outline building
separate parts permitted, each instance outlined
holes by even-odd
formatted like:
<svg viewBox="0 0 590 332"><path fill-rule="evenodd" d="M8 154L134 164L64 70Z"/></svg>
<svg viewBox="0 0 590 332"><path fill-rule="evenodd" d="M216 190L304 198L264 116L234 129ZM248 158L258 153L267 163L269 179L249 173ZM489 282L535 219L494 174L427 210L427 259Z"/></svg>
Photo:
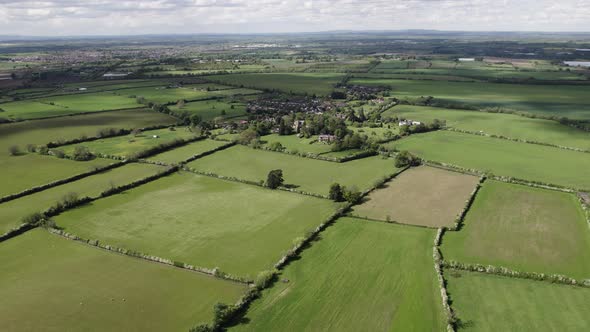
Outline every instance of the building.
<svg viewBox="0 0 590 332"><path fill-rule="evenodd" d="M332 135L319 135L318 137L318 141L322 143L331 143L335 141L336 140L336 136Z"/></svg>
<svg viewBox="0 0 590 332"><path fill-rule="evenodd" d="M409 126L414 125L418 125L422 124L422 123L418 121L406 120L401 120L403 121L399 121L398 125L401 126L405 125Z"/></svg>
<svg viewBox="0 0 590 332"><path fill-rule="evenodd" d="M293 124L292 129L297 133L299 133L301 129L305 123L305 121L303 120L295 120Z"/></svg>

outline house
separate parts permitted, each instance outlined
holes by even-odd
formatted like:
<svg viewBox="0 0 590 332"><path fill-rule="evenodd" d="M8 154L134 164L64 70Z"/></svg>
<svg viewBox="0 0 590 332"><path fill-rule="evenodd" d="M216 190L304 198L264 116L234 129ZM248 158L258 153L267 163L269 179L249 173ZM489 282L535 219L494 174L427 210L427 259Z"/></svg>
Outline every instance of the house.
<svg viewBox="0 0 590 332"><path fill-rule="evenodd" d="M318 141L322 143L331 143L336 140L336 136L332 135L319 135L318 137Z"/></svg>
<svg viewBox="0 0 590 332"><path fill-rule="evenodd" d="M295 132L298 133L299 133L301 129L305 123L305 121L303 120L295 120L292 127Z"/></svg>
<svg viewBox="0 0 590 332"><path fill-rule="evenodd" d="M418 121L406 120L401 120L403 121L399 121L398 125L401 126L405 125L409 126L414 125L418 125L422 124L422 123Z"/></svg>
<svg viewBox="0 0 590 332"><path fill-rule="evenodd" d="M79 90L77 91L87 91L87 88L83 87L81 87L77 89Z"/></svg>

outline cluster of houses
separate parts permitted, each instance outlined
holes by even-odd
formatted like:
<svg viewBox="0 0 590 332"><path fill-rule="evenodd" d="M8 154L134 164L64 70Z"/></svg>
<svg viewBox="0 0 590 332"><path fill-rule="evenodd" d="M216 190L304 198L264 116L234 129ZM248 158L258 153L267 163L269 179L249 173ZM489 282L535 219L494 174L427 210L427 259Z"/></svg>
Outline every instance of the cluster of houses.
<svg viewBox="0 0 590 332"><path fill-rule="evenodd" d="M326 111L334 107L330 104L317 99L300 99L285 101L269 99L250 101L247 106L247 111L250 113L289 113L302 112L310 114L322 114Z"/></svg>
<svg viewBox="0 0 590 332"><path fill-rule="evenodd" d="M402 120L398 122L399 127L400 126L405 126L403 125L409 126L414 125L418 125L422 124L422 123L418 121L408 120Z"/></svg>

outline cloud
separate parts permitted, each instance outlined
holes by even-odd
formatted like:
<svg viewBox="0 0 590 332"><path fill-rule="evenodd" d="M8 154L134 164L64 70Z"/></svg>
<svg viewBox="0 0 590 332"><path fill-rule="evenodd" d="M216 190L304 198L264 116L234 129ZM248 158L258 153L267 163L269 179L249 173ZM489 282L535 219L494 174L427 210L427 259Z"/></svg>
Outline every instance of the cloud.
<svg viewBox="0 0 590 332"><path fill-rule="evenodd" d="M550 31L587 31L590 20L590 7L587 0L562 0L558 2L551 0L443 0L281 0L144 0L136 1L120 0L78 0L32 1L0 0L0 34L56 35L178 33L212 33L287 32L349 29L356 30L436 29L447 30L527 30Z"/></svg>

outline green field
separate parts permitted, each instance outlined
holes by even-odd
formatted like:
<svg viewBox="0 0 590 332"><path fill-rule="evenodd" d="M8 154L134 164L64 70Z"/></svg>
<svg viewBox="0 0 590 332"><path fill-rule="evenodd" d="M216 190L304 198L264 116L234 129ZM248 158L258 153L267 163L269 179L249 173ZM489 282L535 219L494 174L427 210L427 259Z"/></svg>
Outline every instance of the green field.
<svg viewBox="0 0 590 332"><path fill-rule="evenodd" d="M124 331L185 331L197 324L211 321L213 317L213 305L218 302L234 303L246 289L245 285L229 282L192 272L111 253L58 237L43 230L37 229L0 244L0 258L3 266L0 272L0 292L2 296L0 303L0 319L3 331Z"/></svg>
<svg viewBox="0 0 590 332"><path fill-rule="evenodd" d="M0 168L2 171L0 174L0 197L3 196L20 192L33 187L42 185L73 176L81 173L85 173L90 171L97 167L105 166L112 163L112 160L95 160L82 162L74 161L35 154L33 153L0 159Z"/></svg>
<svg viewBox="0 0 590 332"><path fill-rule="evenodd" d="M350 80L350 84L388 86L392 88L391 95L403 99L411 99L423 96L433 96L437 102L456 104L466 104L478 107L501 107L546 116L552 115L560 117L567 117L573 119L590 119L590 105L587 101L588 86L560 85L539 85L509 84L466 82L446 82L442 85L439 81L416 80L372 79L364 79L360 78Z"/></svg>
<svg viewBox="0 0 590 332"><path fill-rule="evenodd" d="M361 135L365 135L369 137L373 141L381 141L389 139L393 137L394 135L399 133L399 127L395 124L386 124L382 127L373 127L375 128L367 127L359 127L349 126L348 129L352 130L352 131Z"/></svg>
<svg viewBox="0 0 590 332"><path fill-rule="evenodd" d="M197 170L252 181L260 181L265 180L269 171L275 169L282 169L285 184L296 186L296 190L307 191L327 195L331 184L336 183L347 186L355 186L360 190L368 189L378 180L397 171L392 160L388 160L381 157L371 157L354 160L343 163L339 163L317 160L268 151L256 150L243 146L236 146L189 163L188 166Z"/></svg>
<svg viewBox="0 0 590 332"><path fill-rule="evenodd" d="M188 159L193 156L212 150L223 145L227 144L227 142L218 141L207 139L192 143L155 155L152 157L148 158L149 160L162 162L167 163L179 163Z"/></svg>
<svg viewBox="0 0 590 332"><path fill-rule="evenodd" d="M253 278L259 271L271 268L287 250L293 246L293 240L304 235L306 231L313 229L335 211L338 205L328 200L278 191L186 173L166 177L129 191L124 194L109 197L80 208L66 212L55 218L56 222L66 230L85 238L99 239L103 243L122 247L207 268L219 267L222 271Z"/></svg>
<svg viewBox="0 0 590 332"><path fill-rule="evenodd" d="M381 114L383 118L395 117L430 123L435 119L446 120L447 127L462 130L525 140L581 149L590 150L590 133L560 124L554 121L539 119L535 119L509 114L497 114L484 112L453 110L441 108L405 105L399 105Z"/></svg>
<svg viewBox="0 0 590 332"><path fill-rule="evenodd" d="M0 113L0 117L11 119L33 119L37 118L59 116L72 114L110 110L136 108L140 106L135 99L119 95L109 92L101 92L99 93L75 94L12 102L0 104L4 112Z"/></svg>
<svg viewBox="0 0 590 332"><path fill-rule="evenodd" d="M97 153L122 157L128 157L161 144L171 142L177 139L189 139L197 136L187 128L179 127L175 130L170 130L169 128L146 131L136 135L132 134L102 139L59 147L58 149L64 151L67 155L71 155L77 146L82 146L86 147L93 153Z"/></svg>
<svg viewBox="0 0 590 332"><path fill-rule="evenodd" d="M197 100L218 97L227 97L237 95L246 95L260 93L256 90L246 89L223 89L207 91L206 87L200 84L193 86L186 86L174 88L150 87L146 88L130 89L120 91L121 95L143 97L148 101L161 104L174 103L180 100Z"/></svg>
<svg viewBox="0 0 590 332"><path fill-rule="evenodd" d="M457 331L479 331L483 332L508 331L590 331L590 316L586 313L590 312L590 290L577 287L542 282L451 270L445 273L448 284L447 288L453 303L453 308L461 321L462 328Z"/></svg>
<svg viewBox="0 0 590 332"><path fill-rule="evenodd" d="M264 136L259 139L268 147L274 142L278 142L284 147L286 152L295 153L307 153L316 155L320 155L326 153L331 152L331 145L329 144L321 143L317 141L318 137L317 136L313 136L309 138L300 138L295 135L283 135L273 134L271 135Z"/></svg>
<svg viewBox="0 0 590 332"><path fill-rule="evenodd" d="M324 232L321 239L301 254L301 259L288 265L272 288L263 292L262 298L254 302L245 318L246 323L236 326L235 330L256 331L443 331L445 327L439 291L432 260L432 242L435 232L424 229L370 222L349 218L342 218Z"/></svg>
<svg viewBox="0 0 590 332"><path fill-rule="evenodd" d="M481 171L490 171L497 175L514 177L531 181L538 181L577 188L590 188L590 179L587 175L587 171L590 167L590 154L531 144L514 142L505 140L447 131L438 131L426 134L413 135L407 138L386 144L387 149L394 147L400 150L408 150L426 159L452 164L467 168L477 169Z"/></svg>
<svg viewBox="0 0 590 332"><path fill-rule="evenodd" d="M326 73L265 73L257 74L242 74L222 75L206 76L203 78L216 82L238 86L243 86L247 88L277 90L301 94L305 93L309 94L324 95L330 94L334 89L334 85L340 81L344 74Z"/></svg>
<svg viewBox="0 0 590 332"><path fill-rule="evenodd" d="M217 117L222 117L226 118L240 116L246 114L246 105L241 103L230 102L223 100L218 99L214 100L207 100L187 103L182 107L175 105L168 107L175 112L186 112L190 114L198 114L202 119L206 121L215 119Z"/></svg>
<svg viewBox="0 0 590 332"><path fill-rule="evenodd" d="M490 180L486 182L478 194L464 222L464 227L458 232L449 232L445 234L442 249L445 259L468 263L490 264L525 271L568 275L575 278L590 279L590 232L582 209L575 195L571 194L499 182Z"/></svg>
<svg viewBox="0 0 590 332"><path fill-rule="evenodd" d="M22 224L22 218L36 212L41 212L52 206L69 193L76 193L79 197L88 196L93 197L98 196L101 192L114 186L118 186L132 182L146 177L155 174L159 171L163 170L163 167L147 164L129 164L124 166L52 188L14 200L0 204L0 235Z"/></svg>
<svg viewBox="0 0 590 332"><path fill-rule="evenodd" d="M4 158L7 154L8 148L13 145L18 145L23 150L27 144L41 145L54 141L74 139L83 136L95 136L100 129L109 128L119 128L123 129L142 128L161 124L164 125L172 125L178 121L174 118L164 114L147 110L123 110L125 111L108 112L31 121L27 121L0 125L0 159Z"/></svg>
<svg viewBox="0 0 590 332"><path fill-rule="evenodd" d="M477 177L425 166L406 170L381 188L370 193L365 201L360 205L354 207L353 215L386 221L388 220L408 224L432 227L451 227L462 210L479 180Z"/></svg>

